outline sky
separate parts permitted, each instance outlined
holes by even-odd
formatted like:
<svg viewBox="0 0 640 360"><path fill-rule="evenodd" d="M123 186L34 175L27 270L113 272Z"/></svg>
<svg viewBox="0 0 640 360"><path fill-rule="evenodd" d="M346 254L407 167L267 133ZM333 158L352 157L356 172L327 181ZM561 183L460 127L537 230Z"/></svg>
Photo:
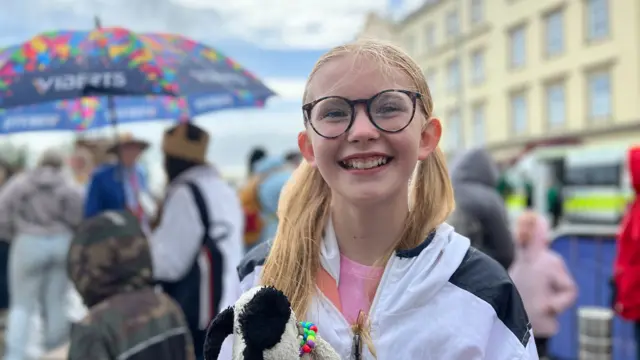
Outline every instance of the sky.
<svg viewBox="0 0 640 360"><path fill-rule="evenodd" d="M244 173L247 154L254 145L262 145L275 154L297 149L296 135L302 128L301 99L306 78L319 56L333 46L352 40L362 27L369 11L387 15L390 7L407 12L421 5L424 0L235 0L231 1L213 0L0 0L0 47L22 42L40 32L57 29L85 30L94 26L94 17L99 16L103 26L122 26L138 32L164 32L181 34L214 47L235 60L262 79L278 96L269 100L264 109L229 110L198 117L194 122L210 131L212 138L208 157L225 172L235 176ZM121 131L131 131L155 144L147 155L153 164L159 161L158 143L168 122L151 122L121 127ZM29 145L36 151L70 140L72 133L30 133L9 136L12 142Z"/></svg>

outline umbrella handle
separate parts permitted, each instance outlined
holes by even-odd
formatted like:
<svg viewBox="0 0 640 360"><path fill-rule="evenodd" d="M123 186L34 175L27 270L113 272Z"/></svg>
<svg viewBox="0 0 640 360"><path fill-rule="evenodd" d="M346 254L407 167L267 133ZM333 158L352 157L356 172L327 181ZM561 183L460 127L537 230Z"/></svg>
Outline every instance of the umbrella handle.
<svg viewBox="0 0 640 360"><path fill-rule="evenodd" d="M119 146L119 139L117 125L117 115L115 107L115 103L114 99L112 95L107 95L108 109L109 117L109 121L113 129L114 133L115 140L115 144L118 149ZM94 22L96 30L102 29L101 19L97 14L94 18ZM117 160L120 165L122 160L120 151L118 150L116 153ZM117 176L120 176L120 180L124 180L124 175L122 171L118 171Z"/></svg>
<svg viewBox="0 0 640 360"><path fill-rule="evenodd" d="M114 97L111 95L107 95L109 119L115 137L116 155L117 161L119 165L122 164L122 160L121 153L119 149L119 145L120 139L118 135L118 124L117 115ZM122 170L121 170L115 175L119 177L119 180L124 181L124 174ZM122 169L122 167L118 165L118 169Z"/></svg>

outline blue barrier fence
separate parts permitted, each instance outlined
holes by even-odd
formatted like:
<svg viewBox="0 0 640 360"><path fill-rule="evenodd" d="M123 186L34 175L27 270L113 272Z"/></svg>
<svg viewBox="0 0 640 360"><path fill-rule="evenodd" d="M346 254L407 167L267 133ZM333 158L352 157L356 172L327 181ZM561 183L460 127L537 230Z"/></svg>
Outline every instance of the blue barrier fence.
<svg viewBox="0 0 640 360"><path fill-rule="evenodd" d="M559 317L560 331L550 342L550 352L561 359L573 360L578 358L578 308L585 306L600 306L610 308L611 296L611 289L609 283L613 268L613 263L615 256L615 228L609 227L581 227L569 230L560 230L550 247L563 257L579 288L579 294L575 305ZM625 360L634 359L636 355L633 324L616 317L613 326L613 360Z"/></svg>

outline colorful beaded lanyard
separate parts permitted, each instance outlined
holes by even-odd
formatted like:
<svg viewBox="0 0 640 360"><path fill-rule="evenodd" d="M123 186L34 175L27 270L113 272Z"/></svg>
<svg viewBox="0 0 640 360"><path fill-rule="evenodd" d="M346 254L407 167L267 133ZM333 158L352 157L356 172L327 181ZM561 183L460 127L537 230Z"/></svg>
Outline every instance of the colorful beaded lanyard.
<svg viewBox="0 0 640 360"><path fill-rule="evenodd" d="M300 349L299 356L301 357L305 354L311 353L316 346L315 342L318 330L317 326L310 322L299 322L300 327Z"/></svg>

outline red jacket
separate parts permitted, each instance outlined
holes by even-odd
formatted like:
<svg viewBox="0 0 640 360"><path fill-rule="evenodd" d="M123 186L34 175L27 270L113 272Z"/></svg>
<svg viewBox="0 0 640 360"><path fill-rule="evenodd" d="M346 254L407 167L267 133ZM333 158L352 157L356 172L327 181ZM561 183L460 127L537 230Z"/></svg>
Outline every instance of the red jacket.
<svg viewBox="0 0 640 360"><path fill-rule="evenodd" d="M614 269L614 280L616 289L615 308L619 315L628 320L636 321L640 321L640 147L635 147L629 150L628 163L632 184L636 194L635 198L630 205L621 225L617 241L617 251Z"/></svg>

